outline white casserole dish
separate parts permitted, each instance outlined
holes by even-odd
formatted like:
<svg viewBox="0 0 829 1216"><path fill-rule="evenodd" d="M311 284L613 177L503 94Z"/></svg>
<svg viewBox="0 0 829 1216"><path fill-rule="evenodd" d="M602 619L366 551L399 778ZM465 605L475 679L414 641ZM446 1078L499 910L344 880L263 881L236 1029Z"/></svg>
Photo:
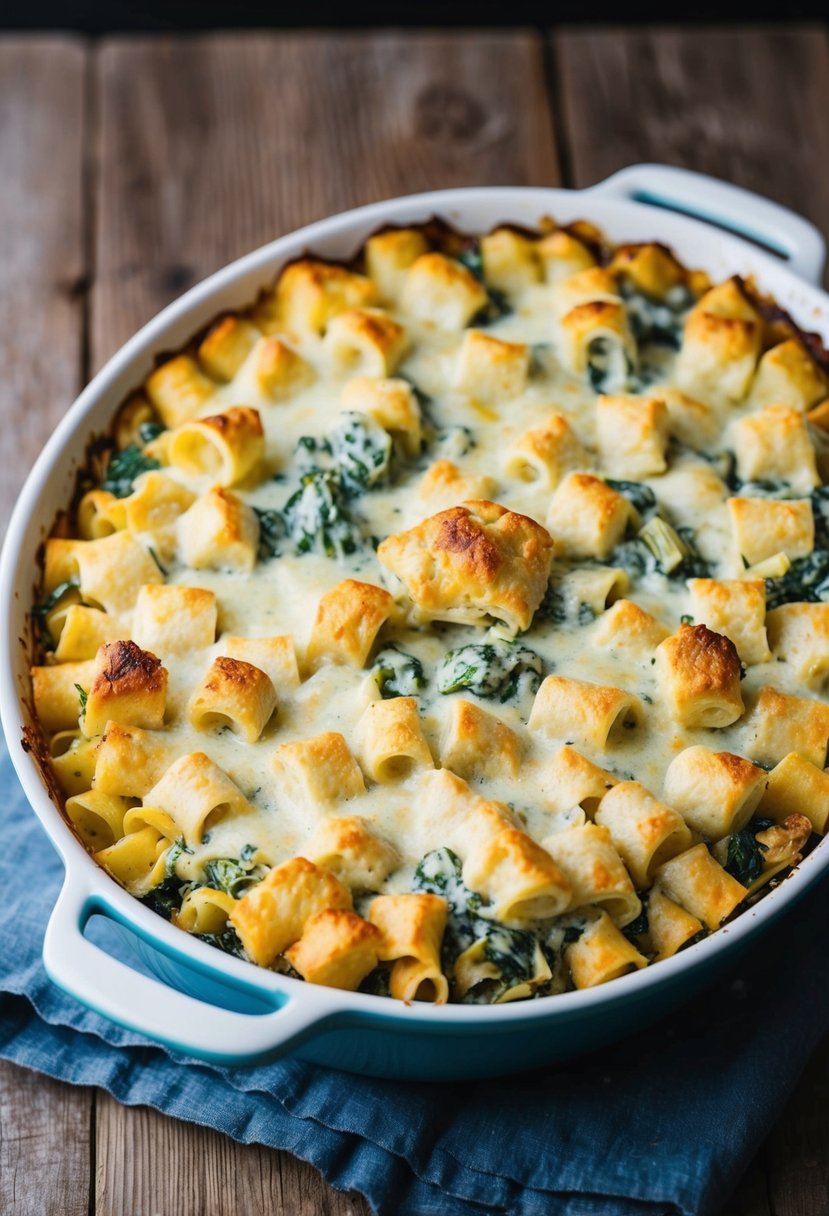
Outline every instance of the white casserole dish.
<svg viewBox="0 0 829 1216"><path fill-rule="evenodd" d="M829 845L822 841L789 878L730 925L669 960L601 987L534 1001L496 1006L407 1006L386 999L308 985L229 957L173 927L120 888L88 855L51 800L34 756L20 745L25 729L32 725L28 676L30 595L39 578L36 554L58 511L68 502L91 435L106 430L120 401L151 369L155 352L177 348L219 312L247 305L287 261L309 250L323 257L349 258L380 225L422 222L436 214L465 232L485 232L503 220L534 227L545 214L565 223L582 217L598 224L614 243L658 240L673 247L684 263L705 269L716 280L734 273L752 274L805 329L814 329L829 343L829 297L818 288L825 258L824 240L811 224L783 208L734 187L689 172L657 166L635 166L586 191L506 188L451 190L377 203L315 224L257 250L198 285L152 320L112 358L75 402L45 448L19 497L0 561L0 602L6 627L0 670L2 720L12 757L27 796L64 863L67 877L47 929L43 957L50 977L73 996L113 1020L188 1055L215 1062L256 1063L293 1051L318 1062L375 1075L442 1079L502 1073L578 1054L650 1021L732 964L736 952L829 870ZM89 919L98 913L123 926L158 980L151 979L103 952L83 934ZM762 243L774 256L732 232Z"/></svg>

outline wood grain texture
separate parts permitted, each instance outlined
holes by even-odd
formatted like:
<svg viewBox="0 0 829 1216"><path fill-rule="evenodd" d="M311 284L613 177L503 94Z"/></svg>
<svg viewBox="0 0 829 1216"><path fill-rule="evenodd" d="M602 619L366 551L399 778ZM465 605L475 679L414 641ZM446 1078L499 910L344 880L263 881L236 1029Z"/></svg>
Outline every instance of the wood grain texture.
<svg viewBox="0 0 829 1216"><path fill-rule="evenodd" d="M108 41L99 53L97 78L100 174L92 344L96 366L159 308L206 274L261 243L326 214L399 193L467 184L556 182L557 173L553 129L547 104L541 39L527 34L248 35Z"/></svg>
<svg viewBox="0 0 829 1216"><path fill-rule="evenodd" d="M826 1114L829 1103L829 1038L813 1056L767 1143L763 1154L767 1157L770 1180L769 1186L773 1216L821 1216L829 1211L829 1131Z"/></svg>
<svg viewBox="0 0 829 1216"><path fill-rule="evenodd" d="M92 1091L68 1086L0 1060L0 1211L5 1216L87 1216L90 1184L90 1127Z"/></svg>
<svg viewBox="0 0 829 1216"><path fill-rule="evenodd" d="M25 475L58 420L80 388L84 300L84 213L82 208L85 51L72 39L4 38L0 44L0 163L3 173L0 203L0 348L4 376L0 377L0 418L14 421L17 458L0 462L0 518L6 519Z"/></svg>
<svg viewBox="0 0 829 1216"><path fill-rule="evenodd" d="M0 41L0 163L3 169L0 214L0 419L13 429L15 458L0 461L0 519L6 520L26 472L57 421L77 393L82 377L85 252L82 196L83 168L85 51L74 39L17 37ZM92 1095L0 1062L0 1211L6 1216L78 1216L87 1212Z"/></svg>
<svg viewBox="0 0 829 1216"><path fill-rule="evenodd" d="M194 1124L175 1121L146 1108L123 1108L104 1093L98 1095L96 1128L97 1160L94 1213L98 1216L153 1216L157 1213L173 1213L177 1216L228 1216L266 1212L275 1216L371 1216L363 1198L339 1193L326 1185L315 1170L290 1156L254 1145L247 1146Z"/></svg>
<svg viewBox="0 0 829 1216"><path fill-rule="evenodd" d="M645 160L662 161L719 176L788 204L825 228L829 207L829 45L823 28L692 30L604 30L562 33L553 38L555 72L562 124L567 137L572 185L589 185L625 165Z"/></svg>

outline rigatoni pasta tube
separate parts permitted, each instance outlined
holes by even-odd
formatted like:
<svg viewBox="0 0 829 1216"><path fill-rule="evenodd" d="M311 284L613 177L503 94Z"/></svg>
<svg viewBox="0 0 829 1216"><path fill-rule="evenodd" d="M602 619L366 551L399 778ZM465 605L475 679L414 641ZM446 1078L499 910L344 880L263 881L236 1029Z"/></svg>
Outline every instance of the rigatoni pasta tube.
<svg viewBox="0 0 829 1216"><path fill-rule="evenodd" d="M608 828L588 823L580 827L567 828L544 838L541 845L562 871L572 888L570 911L590 905L602 906L617 924L623 926L634 920L641 910L641 903L622 859L614 846Z"/></svg>
<svg viewBox="0 0 829 1216"><path fill-rule="evenodd" d="M312 915L305 924L301 938L285 952L285 957L294 969L308 982L351 991L356 990L364 978L377 966L382 936L378 929L349 909L329 908Z"/></svg>
<svg viewBox="0 0 829 1216"><path fill-rule="evenodd" d="M622 736L625 731L634 729L642 724L644 717L643 707L638 697L623 690L552 674L543 681L536 695L528 724L530 728L553 738L569 739L602 750Z"/></svg>
<svg viewBox="0 0 829 1216"><path fill-rule="evenodd" d="M572 896L572 888L563 873L541 846L520 829L508 826L484 843L471 842L463 867L463 878L467 886L493 902L493 917L507 922L549 918L566 910Z"/></svg>
<svg viewBox="0 0 829 1216"><path fill-rule="evenodd" d="M565 956L575 987L581 989L597 986L647 966L647 961L634 946L619 930L605 911L599 911L597 915L586 924L579 938L565 949Z"/></svg>
<svg viewBox="0 0 829 1216"><path fill-rule="evenodd" d="M242 792L222 769L200 751L182 757L172 764L157 783L144 797L144 804L166 810L175 821L186 841L191 847L201 844L203 835L209 825L228 815L241 814L250 807Z"/></svg>
<svg viewBox="0 0 829 1216"><path fill-rule="evenodd" d="M126 725L153 730L162 727L165 714L168 672L155 655L142 649L133 642L120 640L102 645L93 663L92 673L82 721L83 732L91 737L102 734L108 721L114 720Z"/></svg>
<svg viewBox="0 0 829 1216"><path fill-rule="evenodd" d="M416 768L433 768L434 762L420 722L417 699L413 697L395 697L391 699L369 703L357 725L355 733L358 757L366 774L381 785L405 780Z"/></svg>
<svg viewBox="0 0 829 1216"><path fill-rule="evenodd" d="M745 745L746 753L762 765L775 765L793 750L820 769L825 768L829 743L829 705L819 700L794 696L766 686L760 691L749 719Z"/></svg>
<svg viewBox="0 0 829 1216"><path fill-rule="evenodd" d="M391 595L382 587L346 578L324 595L319 602L306 657L307 665L311 671L316 671L323 662L354 665L360 668L364 665L380 628L391 613L393 602Z"/></svg>
<svg viewBox="0 0 829 1216"><path fill-rule="evenodd" d="M223 486L233 486L242 481L260 461L264 453L264 436L260 414L256 409L245 406L234 406L217 415L190 420L175 430L170 437L168 452L171 465L188 475L209 476Z"/></svg>
<svg viewBox="0 0 829 1216"><path fill-rule="evenodd" d="M656 872L655 877L658 885L674 900L710 929L716 929L738 906L747 894L746 888L728 873L712 856L703 842L666 861Z"/></svg>
<svg viewBox="0 0 829 1216"><path fill-rule="evenodd" d="M351 894L331 873L301 857L296 857L272 869L265 878L237 902L229 917L249 956L261 966L268 966L291 944L298 941L311 917L327 909L352 909Z"/></svg>
<svg viewBox="0 0 829 1216"><path fill-rule="evenodd" d="M625 862L638 889L650 885L655 870L663 862L687 847L691 841L690 831L681 815L670 807L658 801L646 788L636 781L625 781L617 784L603 797L595 816L595 822L608 829L613 843Z"/></svg>
<svg viewBox="0 0 829 1216"><path fill-rule="evenodd" d="M277 699L273 683L265 673L249 663L219 655L214 661L190 699L187 712L192 724L198 731L209 731L219 727L227 726L251 744L258 740L276 707Z"/></svg>
<svg viewBox="0 0 829 1216"><path fill-rule="evenodd" d="M98 851L111 845L123 835L124 817L129 804L123 797L105 794L97 790L90 790L84 793L67 798L66 807L67 816L86 847L92 851Z"/></svg>
<svg viewBox="0 0 829 1216"><path fill-rule="evenodd" d="M44 729L49 733L77 727L81 711L78 688L88 691L95 668L94 660L80 662L64 663L52 666L36 666L31 669L33 696L37 717Z"/></svg>
<svg viewBox="0 0 829 1216"><path fill-rule="evenodd" d="M658 886L651 890L648 900L648 936L658 961L670 957L704 931L701 921L695 916L668 897Z"/></svg>
<svg viewBox="0 0 829 1216"><path fill-rule="evenodd" d="M552 811L565 811L579 805L591 819L605 794L618 780L614 775L596 765L571 746L564 746L558 751L550 762L545 765L540 774L540 784L545 804Z"/></svg>
<svg viewBox="0 0 829 1216"><path fill-rule="evenodd" d="M199 935L211 935L220 933L225 929L228 917L236 902L228 893L208 887L199 887L187 893L182 902L180 909L173 914L172 920L175 925L187 932Z"/></svg>
<svg viewBox="0 0 829 1216"><path fill-rule="evenodd" d="M789 752L768 774L766 788L759 805L758 815L781 822L791 815L799 814L808 817L814 831L821 835L825 834L829 817L829 773L815 765L796 752Z"/></svg>
<svg viewBox="0 0 829 1216"><path fill-rule="evenodd" d="M716 840L742 829L749 820L759 803L765 789L766 772L742 758L729 752L715 752L701 745L683 749L672 761L665 774L664 793L667 802L681 814L690 827L709 839Z"/></svg>
<svg viewBox="0 0 829 1216"><path fill-rule="evenodd" d="M370 906L368 918L382 933L382 943L379 953L380 961L393 962L390 978L390 991L393 997L406 1001L423 1000L442 1005L448 998L448 983L441 969L441 946L449 909L446 900L433 894L404 894L392 896L379 896Z"/></svg>
<svg viewBox="0 0 829 1216"><path fill-rule="evenodd" d="M95 750L94 787L102 792L142 798L160 779L175 759L175 747L164 733L147 731L135 726L128 726L108 720Z"/></svg>
<svg viewBox="0 0 829 1216"><path fill-rule="evenodd" d="M740 687L741 672L740 661L734 644L726 637L710 630L704 625L691 626L684 623L677 632L659 645L656 651L656 671L662 696L669 711L676 721L688 728L722 728L735 722L745 712Z"/></svg>
<svg viewBox="0 0 829 1216"><path fill-rule="evenodd" d="M307 856L316 864L329 870L350 889L360 891L379 891L388 875L400 865L401 859L393 845L374 832L366 820L358 816L336 816L330 815L320 821L305 849Z"/></svg>
<svg viewBox="0 0 829 1216"><path fill-rule="evenodd" d="M61 790L68 795L80 794L90 789L93 784L98 755L99 740L89 740L78 730L58 731L51 739L49 745L49 763Z"/></svg>
<svg viewBox="0 0 829 1216"><path fill-rule="evenodd" d="M440 744L441 764L464 778L508 776L516 777L519 772L523 741L504 721L475 703L461 698L455 698L450 705Z"/></svg>
<svg viewBox="0 0 829 1216"><path fill-rule="evenodd" d="M273 754L273 766L284 793L295 805L313 813L364 792L365 786L361 771L340 732L325 732L312 738L281 743Z"/></svg>

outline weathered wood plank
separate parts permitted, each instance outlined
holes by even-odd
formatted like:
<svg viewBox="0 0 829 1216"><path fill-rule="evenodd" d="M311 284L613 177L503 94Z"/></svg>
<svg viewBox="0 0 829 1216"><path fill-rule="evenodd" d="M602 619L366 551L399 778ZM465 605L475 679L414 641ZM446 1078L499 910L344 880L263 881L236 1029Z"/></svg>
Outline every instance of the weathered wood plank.
<svg viewBox="0 0 829 1216"><path fill-rule="evenodd" d="M0 214L0 412L7 433L13 432L15 457L0 462L0 517L6 520L26 471L79 388L82 375L83 293L85 264L82 189L85 51L72 39L17 37L0 41L0 163L3 167ZM15 1216L87 1213L92 1092L73 1089L4 1063L0 1064L0 1212Z"/></svg>
<svg viewBox="0 0 829 1216"><path fill-rule="evenodd" d="M187 1216L234 1216L238 1213L268 1212L278 1216L369 1216L369 1209L361 1198L345 1195L326 1186L316 1171L287 1155L252 1145L247 1147L205 1128L171 1120L147 1108L122 1108L106 1094L99 1094L97 1108L97 1162L95 1216L153 1216L158 1212Z"/></svg>
<svg viewBox="0 0 829 1216"><path fill-rule="evenodd" d="M829 1038L813 1056L766 1145L770 1180L769 1189L774 1216L811 1216L829 1211L829 1130L827 1126L826 1112L829 1099Z"/></svg>
<svg viewBox="0 0 829 1216"><path fill-rule="evenodd" d="M553 133L547 102L541 40L524 34L473 35L262 35L111 41L100 50L96 74L99 177L91 339L92 363L97 366L146 319L193 282L247 250L293 227L346 207L405 192L473 183L554 183L558 180ZM230 1213L270 1210L292 1216L364 1216L368 1207L327 1187L313 1169L285 1155L254 1147L246 1148L196 1127L173 1123L150 1111L122 1108L103 1095L99 1098L97 1128L97 1210L100 1216L124 1212Z"/></svg>
<svg viewBox="0 0 829 1216"><path fill-rule="evenodd" d="M0 382L0 417L14 428L16 457L0 462L0 516L5 519L27 471L57 421L78 391L81 375L84 272L84 209L82 203L85 52L73 39L15 37L0 41L0 165L4 166L0 200L0 350L3 372Z"/></svg>
<svg viewBox="0 0 829 1216"><path fill-rule="evenodd" d="M553 38L555 73L573 185L588 185L635 161L654 160L708 172L764 194L800 211L825 228L829 210L829 44L822 28L778 28L773 29L687 30L603 30L561 33Z"/></svg>
<svg viewBox="0 0 829 1216"><path fill-rule="evenodd" d="M161 306L204 275L266 240L329 213L394 194L465 184L555 182L557 174L553 132L547 105L541 40L526 34L390 34L376 35L242 35L114 41L104 44L99 60L100 180L92 344L97 365Z"/></svg>
<svg viewBox="0 0 829 1216"><path fill-rule="evenodd" d="M0 1061L0 1211L6 1216L87 1216L90 1181L90 1125L93 1094L91 1090L75 1088Z"/></svg>

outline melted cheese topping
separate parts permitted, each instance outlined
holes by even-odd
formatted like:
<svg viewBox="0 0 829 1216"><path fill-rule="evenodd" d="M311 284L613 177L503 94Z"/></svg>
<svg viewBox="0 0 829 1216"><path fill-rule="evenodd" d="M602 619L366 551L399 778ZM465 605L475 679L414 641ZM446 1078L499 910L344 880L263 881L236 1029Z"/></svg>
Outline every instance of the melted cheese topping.
<svg viewBox="0 0 829 1216"><path fill-rule="evenodd" d="M126 528L158 560L166 586L214 593L218 632L185 597L171 607L177 627L139 624L132 593L82 660L113 639L155 640L168 677L162 725L144 720L134 692L107 702L87 671L81 683L100 717L152 733L165 761L201 753L241 791L178 846L184 795L174 790L159 807L176 825L148 854L152 881L117 861L121 823L107 835L99 811L67 808L88 847L136 895L173 887L178 923L214 938L226 930L226 907L188 920L177 910L186 882L217 886L210 863L242 858L262 889L291 857L325 858L315 843L331 818L347 817L383 844L383 863L349 885L344 846L332 853L360 911L368 916L366 890L392 897L425 890L448 900L455 963L449 974L454 999L503 1000L595 983L665 956L667 904L682 918L678 946L720 923L702 895L674 870L700 840L729 890L716 893L725 916L768 868L752 833L728 849L759 803L763 779L746 815L736 810L717 841L698 833L706 791L683 788L678 808L665 807L666 772L690 748L774 764L800 749L796 737L763 751L755 741L767 728L757 702L766 687L820 705L824 674L806 686L803 662L766 646L763 592L808 602L829 597L829 567L822 588L807 579L826 541L825 502L808 471L798 482L784 453L763 447L756 481L739 482L732 454L750 416L762 446L764 419L748 383L736 397L719 308L706 314L699 279L676 265L676 281L647 294L623 268L542 277L533 241L529 253L492 246L491 277L484 241L483 284L464 270L489 307L438 267L401 268L393 300L378 308L368 278L322 289L323 312L262 322L263 310L221 323L168 384L147 382L153 409L130 406L136 419L167 419L173 428L138 446L161 466L171 511L129 513L158 470L113 487L113 473L81 502L87 540ZM528 591L530 557L486 549L475 612L457 608L474 579L465 565L452 589L438 566L438 606L424 607L403 569L384 559L384 538L415 534L426 519L481 499L526 517L552 538L552 564L541 554L543 599ZM324 924L309 912L307 946L289 957L315 956L306 978L354 987L390 958L339 904ZM500 805L498 857L473 825L461 883L445 856L416 869L424 856L453 846L447 820L433 812L433 771L447 756L470 789L458 797ZM772 564L748 571L731 499L808 502L818 539L780 525L766 551L754 528L749 540ZM301 678L270 671L261 689L242 669L257 662L227 640L291 637ZM563 747L575 751L626 794L602 811L602 796L582 799L558 771ZM87 588L84 564L54 550L80 591L46 574L54 602L41 611L58 642L70 600L104 602ZM83 715L79 732L53 745L59 779L74 796L101 786L71 767L86 745ZM353 610L332 600L320 642L317 605L347 579L390 593ZM526 900L519 911L515 886L558 858L565 895ZM485 563L492 559L514 593L530 594L529 625L518 637ZM763 324L737 287L740 360L759 358ZM585 879L584 865L606 865L606 850L624 861L616 905L605 905L600 871ZM700 342L700 317L711 327L705 376L694 386L682 328ZM45 727L59 723L49 657L34 675ZM597 815L577 864L554 845L558 833L579 831ZM290 744L341 734L351 758L321 745L309 765ZM109 798L152 809L156 775L145 790L107 785ZM625 872L643 897L658 890L658 925L632 921L639 906ZM813 400L791 403L786 416L798 445L811 444L802 416ZM825 649L825 626L807 617L800 646ZM230 920L253 958L262 911L253 931L241 915ZM825 765L826 731L810 723L814 768ZM706 624L719 641L665 648ZM463 951L465 915L491 927ZM641 837L661 815L667 825L645 849ZM326 536L321 536L318 488L328 493ZM809 591L787 589L793 568ZM338 948L365 965L342 968ZM383 386L399 403L378 406ZM592 894L584 905L571 892L586 886ZM506 297L492 288L499 276L510 285ZM375 274L389 293L385 261ZM757 862L739 868L740 848ZM768 443L790 442L777 428ZM423 279L436 298L424 305ZM243 878L238 894L259 890ZM421 554L432 571L435 547ZM754 609L741 592L754 587Z"/></svg>

